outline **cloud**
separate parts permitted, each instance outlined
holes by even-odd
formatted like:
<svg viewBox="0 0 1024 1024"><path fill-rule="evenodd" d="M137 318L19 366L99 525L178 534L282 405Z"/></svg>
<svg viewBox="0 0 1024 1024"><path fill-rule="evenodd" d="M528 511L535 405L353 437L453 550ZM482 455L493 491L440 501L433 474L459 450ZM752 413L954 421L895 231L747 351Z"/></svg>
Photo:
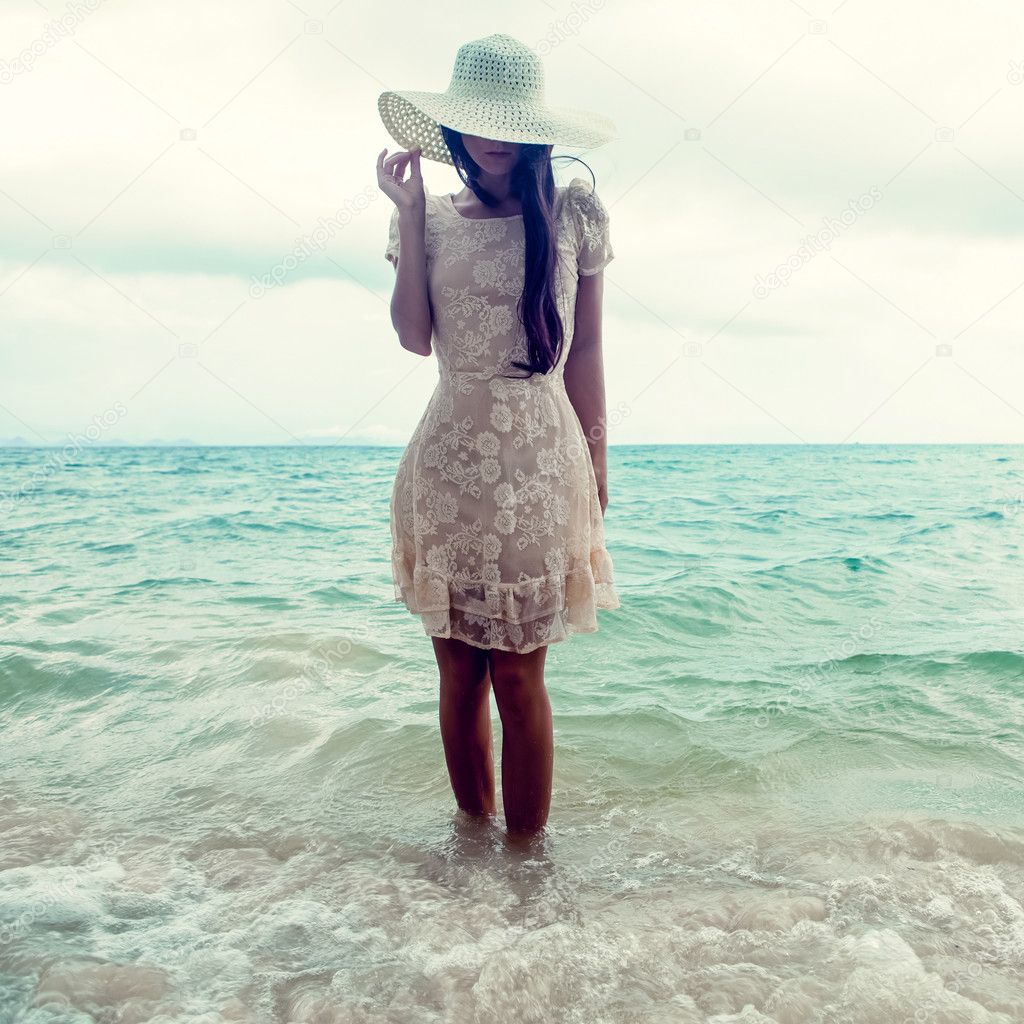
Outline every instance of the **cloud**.
<svg viewBox="0 0 1024 1024"><path fill-rule="evenodd" d="M1009 2L973 10L861 0L828 13L726 2L694 9L659 2L629 7L601 3L520 13L511 33L544 49L550 102L604 111L621 127L619 140L585 156L610 213L616 257L605 274L605 357L609 407L627 408L610 441L1021 440L1020 358L1013 342L1024 304L1024 146L1018 128L1024 96L1023 11ZM48 17L37 4L4 5L0 69L7 147L0 205L1 435L58 440L121 400L127 412L109 431L120 440L189 436L204 442L300 443L318 437L400 444L407 440L435 384L436 365L400 350L387 312L394 271L382 257L391 203L375 188L374 161L381 148L397 149L376 117L376 96L385 88L444 89L458 44L496 29L408 5L391 8L386 32L377 9L340 7L307 15L288 5L190 2L168 9L99 3L63 37L41 46ZM810 255L806 242L873 188L881 198ZM461 187L450 167L425 166L428 188L441 193ZM787 282L756 296L756 283L788 266ZM31 67L13 74L20 52L40 50ZM559 160L562 181L587 170Z"/></svg>

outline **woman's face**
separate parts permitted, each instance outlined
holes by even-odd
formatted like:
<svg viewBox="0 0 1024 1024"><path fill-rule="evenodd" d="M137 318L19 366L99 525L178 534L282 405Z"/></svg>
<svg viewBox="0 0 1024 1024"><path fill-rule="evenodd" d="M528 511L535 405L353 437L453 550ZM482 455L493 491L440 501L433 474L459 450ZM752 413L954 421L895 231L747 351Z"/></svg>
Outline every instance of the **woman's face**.
<svg viewBox="0 0 1024 1024"><path fill-rule="evenodd" d="M463 133L462 140L470 156L485 173L498 176L511 172L519 157L522 144L513 142L493 140Z"/></svg>

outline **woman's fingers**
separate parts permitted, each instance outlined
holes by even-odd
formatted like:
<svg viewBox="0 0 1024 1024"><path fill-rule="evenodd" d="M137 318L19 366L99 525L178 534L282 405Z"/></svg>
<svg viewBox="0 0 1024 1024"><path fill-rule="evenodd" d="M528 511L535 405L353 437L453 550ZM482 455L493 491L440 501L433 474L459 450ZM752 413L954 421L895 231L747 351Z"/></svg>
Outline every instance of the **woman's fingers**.
<svg viewBox="0 0 1024 1024"><path fill-rule="evenodd" d="M399 184L405 184L406 178L405 172L409 164L410 158L409 153L402 153L396 158L396 162L393 173L396 179Z"/></svg>
<svg viewBox="0 0 1024 1024"><path fill-rule="evenodd" d="M385 167L390 164L414 160L418 166L422 147L415 147L407 151L397 151L385 160L384 159L387 149L382 150L378 157L378 166Z"/></svg>
<svg viewBox="0 0 1024 1024"><path fill-rule="evenodd" d="M394 177L395 168L399 155L393 155L385 160L383 155L388 151L384 150L379 156L377 163L378 181L380 184L386 177Z"/></svg>
<svg viewBox="0 0 1024 1024"><path fill-rule="evenodd" d="M422 178L420 170L420 146L408 151L399 151L386 158L387 149L381 150L377 160L378 185L397 202L397 197L385 186L394 186L408 194L416 194L417 188L411 190L407 187L414 183L417 187L421 186ZM410 172L406 178L406 169Z"/></svg>

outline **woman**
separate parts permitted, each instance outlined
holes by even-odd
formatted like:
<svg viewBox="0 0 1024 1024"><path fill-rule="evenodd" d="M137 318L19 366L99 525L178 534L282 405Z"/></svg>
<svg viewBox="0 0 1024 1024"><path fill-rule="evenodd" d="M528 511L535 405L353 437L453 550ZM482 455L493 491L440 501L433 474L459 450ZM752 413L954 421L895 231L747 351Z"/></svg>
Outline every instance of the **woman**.
<svg viewBox="0 0 1024 1024"><path fill-rule="evenodd" d="M492 685L503 728L502 786L508 838L536 837L548 820L553 762L552 717L543 675L547 645L597 628L596 609L619 607L602 523L607 501L601 330L602 270L612 257L606 209L582 177L556 188L551 166L551 145L597 146L612 136L612 126L602 117L544 106L541 59L516 39L499 34L465 44L459 51L447 93L385 92L378 103L385 126L406 151L377 157L378 186L394 203L386 256L397 268L390 313L402 347L426 357L436 348L439 382L399 464L391 500L392 564L396 597L418 616L432 641L440 672L440 721L447 766L458 807L468 816L488 818L496 813L489 697ZM457 194L433 195L423 187L420 156L454 165L466 187Z"/></svg>

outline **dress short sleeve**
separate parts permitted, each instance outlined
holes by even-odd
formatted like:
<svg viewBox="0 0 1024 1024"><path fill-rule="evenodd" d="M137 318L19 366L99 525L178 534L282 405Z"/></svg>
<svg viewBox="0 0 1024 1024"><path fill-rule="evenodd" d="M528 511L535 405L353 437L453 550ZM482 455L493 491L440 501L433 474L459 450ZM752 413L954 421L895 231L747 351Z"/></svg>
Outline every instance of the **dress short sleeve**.
<svg viewBox="0 0 1024 1024"><path fill-rule="evenodd" d="M607 210L596 192L584 178L576 177L570 183L568 196L579 239L578 258L578 272L585 276L599 273L615 256L610 240L610 219Z"/></svg>
<svg viewBox="0 0 1024 1024"><path fill-rule="evenodd" d="M399 222L399 210L398 206L394 206L392 212L389 226L388 239L387 245L385 251L385 257L397 267L400 249Z"/></svg>

